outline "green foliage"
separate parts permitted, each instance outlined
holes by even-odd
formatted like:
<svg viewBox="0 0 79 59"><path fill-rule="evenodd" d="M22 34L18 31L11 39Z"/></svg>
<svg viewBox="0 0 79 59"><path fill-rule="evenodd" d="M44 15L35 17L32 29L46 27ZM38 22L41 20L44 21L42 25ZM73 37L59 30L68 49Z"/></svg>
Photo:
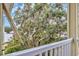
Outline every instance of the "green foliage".
<svg viewBox="0 0 79 59"><path fill-rule="evenodd" d="M16 45L14 46L13 46L6 48L5 53L6 54L18 51L25 49L20 45Z"/></svg>
<svg viewBox="0 0 79 59"><path fill-rule="evenodd" d="M6 54L18 51L25 49L19 42L19 41L14 38L16 37L12 38L12 39L5 48L7 48L3 51L5 51L5 55Z"/></svg>
<svg viewBox="0 0 79 59"><path fill-rule="evenodd" d="M15 39L10 42L7 47L8 48L10 49L7 49L7 53L9 53L17 51L24 49L31 48L46 44L51 43L58 41L63 40L64 37L61 37L60 31L61 33L61 31L64 32L67 30L67 26L66 28L67 23L63 23L67 20L66 19L63 21L60 19L66 15L66 12L63 10L62 5L59 5L59 6L55 4L54 5L50 4L34 4L28 5L30 4L25 4L25 6L22 11L21 9L20 12L18 10L18 14L17 12L15 18L14 16L15 22L18 24L16 25L20 24L22 25L18 27L18 30L21 37L24 42L25 46L25 47L21 45L17 46L17 47L14 45L17 45L21 43L15 40ZM27 12L27 5L28 7L29 10ZM15 46L15 47L11 48L8 47L12 47L11 46ZM27 18L27 16L29 16L30 14L31 16ZM37 11L34 13L32 12ZM16 22L18 21L19 23Z"/></svg>
<svg viewBox="0 0 79 59"><path fill-rule="evenodd" d="M5 27L5 32L9 33L10 32L12 31L12 28L10 27Z"/></svg>

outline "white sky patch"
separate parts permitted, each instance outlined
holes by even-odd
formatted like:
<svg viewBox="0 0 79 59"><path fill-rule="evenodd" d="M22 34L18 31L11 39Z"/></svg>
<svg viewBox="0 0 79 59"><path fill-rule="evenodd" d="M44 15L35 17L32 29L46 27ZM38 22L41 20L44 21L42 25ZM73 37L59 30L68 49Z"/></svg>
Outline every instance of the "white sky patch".
<svg viewBox="0 0 79 59"><path fill-rule="evenodd" d="M13 37L13 34L8 33L4 32L4 42L8 42L12 39L10 38Z"/></svg>

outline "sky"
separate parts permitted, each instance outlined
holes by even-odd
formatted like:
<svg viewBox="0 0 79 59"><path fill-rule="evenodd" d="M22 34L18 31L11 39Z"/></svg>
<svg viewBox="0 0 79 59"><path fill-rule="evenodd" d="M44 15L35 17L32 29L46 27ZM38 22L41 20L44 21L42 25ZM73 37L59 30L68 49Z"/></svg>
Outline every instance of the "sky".
<svg viewBox="0 0 79 59"><path fill-rule="evenodd" d="M24 6L24 4L22 3L15 3L11 12L11 16L14 16L15 14L15 12L17 8L21 8L21 10ZM4 15L3 17L4 21L3 19L4 23L4 27L10 27L10 25L8 21L6 16ZM62 8L67 11L67 4L63 4L64 7Z"/></svg>
<svg viewBox="0 0 79 59"><path fill-rule="evenodd" d="M24 4L20 3L15 3L11 12L11 16L14 16L16 14L14 13L17 9L18 8L20 7L22 9L24 6ZM6 16L5 14L3 17L4 21L3 19L4 25L4 27L10 27L10 25Z"/></svg>

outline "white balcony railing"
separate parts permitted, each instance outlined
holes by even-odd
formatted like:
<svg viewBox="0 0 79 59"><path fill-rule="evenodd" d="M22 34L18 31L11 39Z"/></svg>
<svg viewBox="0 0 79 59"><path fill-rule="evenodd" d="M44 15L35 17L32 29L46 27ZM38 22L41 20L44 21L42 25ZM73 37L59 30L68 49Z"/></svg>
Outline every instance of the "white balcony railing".
<svg viewBox="0 0 79 59"><path fill-rule="evenodd" d="M71 54L71 45L72 39L68 39L66 40L65 40L53 43L41 46L29 49L17 52L9 54L6 55L9 56L70 56Z"/></svg>

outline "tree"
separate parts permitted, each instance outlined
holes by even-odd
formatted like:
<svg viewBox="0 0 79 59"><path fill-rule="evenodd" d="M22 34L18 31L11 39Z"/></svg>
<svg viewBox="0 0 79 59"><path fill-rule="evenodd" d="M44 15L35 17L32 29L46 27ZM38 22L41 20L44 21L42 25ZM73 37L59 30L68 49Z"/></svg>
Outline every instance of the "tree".
<svg viewBox="0 0 79 59"><path fill-rule="evenodd" d="M23 40L23 41L25 45L24 49L25 47L26 49L29 48L35 47L46 44L62 40L63 38L61 36L60 32L63 31L63 32L66 31L66 24L68 23L64 23L66 20L65 16L66 14L66 13L63 9L61 4L45 4L47 3L42 4L38 3L39 4L24 4L24 8L22 9L17 9L16 14L14 18L15 22L16 22L17 26L20 25L19 27L17 27L22 40ZM64 16L65 20L62 20L62 16L63 18Z"/></svg>
<svg viewBox="0 0 79 59"><path fill-rule="evenodd" d="M22 38L24 41L25 44L26 42L26 46L27 45L34 45L30 47L32 47L35 46L39 46L41 44L45 44L43 43L38 44L40 43L39 42L43 40L44 41L48 35L49 38L48 39L47 37L47 41L53 40L52 41L56 40L59 38L55 39L56 37L55 36L56 36L60 33L61 30L62 32L62 27L64 26L62 21L61 18L64 17L65 13L66 14L64 10L63 9L61 4L53 4L55 5L51 4L25 4L25 5L22 11L21 10L21 14L18 9L18 13L16 15L19 13L20 13L18 19L20 20L18 21L22 24L21 25L19 28ZM53 23L56 23L54 26ZM51 37L52 35L52 39L49 39L51 38L50 35ZM17 19L17 18L15 19L16 21ZM54 34L56 35L54 36L53 33ZM45 32L47 33L42 33ZM28 9L27 7L28 5ZM31 46L28 46L29 47Z"/></svg>

